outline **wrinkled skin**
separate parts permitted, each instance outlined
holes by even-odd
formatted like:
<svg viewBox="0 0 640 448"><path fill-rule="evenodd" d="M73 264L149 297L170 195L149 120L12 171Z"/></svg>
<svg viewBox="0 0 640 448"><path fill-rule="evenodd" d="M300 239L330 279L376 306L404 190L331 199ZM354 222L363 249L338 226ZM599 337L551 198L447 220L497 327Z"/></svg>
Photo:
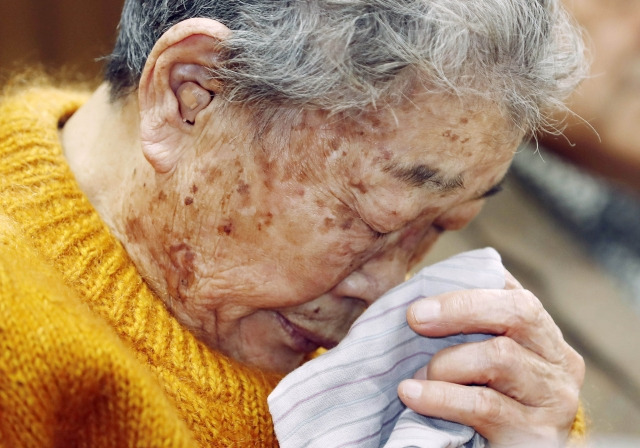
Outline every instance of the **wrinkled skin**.
<svg viewBox="0 0 640 448"><path fill-rule="evenodd" d="M328 119L318 112L301 113L283 140L270 142L274 147L260 148L251 137L239 135L241 113L228 122L219 118L204 131L202 149L190 152L173 173L164 175L138 169L131 174L132 190L123 213L127 251L145 259L139 264L159 292L167 291L166 299L174 313L211 346L240 360L266 368L287 371L297 367L307 353L319 345L334 346L361 312L385 291L402 281L412 260L421 256L443 230L459 229L475 216L482 204L481 196L504 176L520 137L509 130L497 108L478 112L451 102L426 95L403 108L371 114L355 123L345 119ZM421 186L398 178L400 167L426 165L439 172Z"/></svg>

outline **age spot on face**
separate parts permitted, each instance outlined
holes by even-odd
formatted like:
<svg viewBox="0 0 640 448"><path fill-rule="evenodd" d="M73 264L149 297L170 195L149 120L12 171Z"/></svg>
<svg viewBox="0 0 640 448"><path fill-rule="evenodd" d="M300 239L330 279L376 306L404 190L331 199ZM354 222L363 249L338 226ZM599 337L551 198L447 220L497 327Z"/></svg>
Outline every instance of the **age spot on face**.
<svg viewBox="0 0 640 448"><path fill-rule="evenodd" d="M372 161L376 164L387 162L390 160L393 154L390 150L386 148L382 148Z"/></svg>
<svg viewBox="0 0 640 448"><path fill-rule="evenodd" d="M323 224L320 230L321 235L322 234L326 234L327 233L336 226L335 221L334 219L329 217L325 217L323 221Z"/></svg>
<svg viewBox="0 0 640 448"><path fill-rule="evenodd" d="M186 298L186 292L193 283L195 278L194 267L195 256L190 246L184 243L170 246L169 251L169 257L171 264L171 269L168 276L168 284L170 295L183 303Z"/></svg>
<svg viewBox="0 0 640 448"><path fill-rule="evenodd" d="M218 226L217 230L219 235L225 235L229 236L232 232L234 227L233 222L229 220L219 226Z"/></svg>
<svg viewBox="0 0 640 448"><path fill-rule="evenodd" d="M341 217L340 222L339 220L338 226L343 230L349 230L353 226L354 220L351 210L347 206L343 204L339 204L333 212L334 216Z"/></svg>
<svg viewBox="0 0 640 448"><path fill-rule="evenodd" d="M450 140L455 142L456 141L459 139L459 135L458 135L450 130L446 130L442 135L445 137L450 139Z"/></svg>
<svg viewBox="0 0 640 448"><path fill-rule="evenodd" d="M144 238L144 234L141 229L140 222L139 218L135 217L133 218L129 218L126 223L126 233L128 237L129 237L131 241L135 242L139 241Z"/></svg>
<svg viewBox="0 0 640 448"><path fill-rule="evenodd" d="M269 227L272 225L273 219L273 215L271 212L267 212L260 215L258 219L258 230L262 230L264 226L265 227Z"/></svg>
<svg viewBox="0 0 640 448"><path fill-rule="evenodd" d="M353 218L345 218L340 224L340 228L344 230L348 230L352 227L354 220Z"/></svg>
<svg viewBox="0 0 640 448"><path fill-rule="evenodd" d="M192 197L188 196L184 199L184 204L187 206L189 206L193 204L194 200Z"/></svg>
<svg viewBox="0 0 640 448"><path fill-rule="evenodd" d="M351 186L357 189L360 193L365 194L369 191L368 190L367 187L363 184L362 179L358 178L351 178L349 182Z"/></svg>
<svg viewBox="0 0 640 448"><path fill-rule="evenodd" d="M220 168L215 167L204 171L206 172L202 173L206 175L205 179L208 184L212 183L217 179L221 177L223 173L222 172Z"/></svg>
<svg viewBox="0 0 640 448"><path fill-rule="evenodd" d="M250 185L242 181L240 181L236 190L238 193L244 196L248 195L250 190Z"/></svg>

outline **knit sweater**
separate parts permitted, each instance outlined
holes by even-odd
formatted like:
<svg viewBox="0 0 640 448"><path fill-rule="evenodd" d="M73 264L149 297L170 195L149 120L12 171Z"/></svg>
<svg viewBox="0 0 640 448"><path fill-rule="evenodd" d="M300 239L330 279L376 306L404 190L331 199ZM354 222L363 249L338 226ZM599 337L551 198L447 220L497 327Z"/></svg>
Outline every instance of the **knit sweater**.
<svg viewBox="0 0 640 448"><path fill-rule="evenodd" d="M138 274L135 266L79 188L63 156L58 134L59 127L87 98L87 94L46 88L33 88L0 101L0 447L82 446L93 447L184 447L188 446L229 447L277 446L266 398L280 378L245 366L207 348L175 320Z"/></svg>

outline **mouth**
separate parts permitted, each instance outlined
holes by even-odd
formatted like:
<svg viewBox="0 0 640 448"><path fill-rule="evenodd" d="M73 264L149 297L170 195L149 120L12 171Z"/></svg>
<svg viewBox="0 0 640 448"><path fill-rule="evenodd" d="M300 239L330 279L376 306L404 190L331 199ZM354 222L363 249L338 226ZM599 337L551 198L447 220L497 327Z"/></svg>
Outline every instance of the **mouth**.
<svg viewBox="0 0 640 448"><path fill-rule="evenodd" d="M328 349L335 347L339 341L328 339L309 330L307 330L291 322L280 313L276 312L275 314L282 327L289 336L289 346L294 350L301 353L309 353L314 351L321 347Z"/></svg>

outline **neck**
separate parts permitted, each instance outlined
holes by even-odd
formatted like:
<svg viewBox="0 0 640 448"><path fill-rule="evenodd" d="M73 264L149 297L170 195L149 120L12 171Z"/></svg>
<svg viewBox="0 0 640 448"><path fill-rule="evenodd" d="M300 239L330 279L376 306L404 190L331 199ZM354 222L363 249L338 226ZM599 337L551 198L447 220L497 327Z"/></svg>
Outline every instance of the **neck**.
<svg viewBox="0 0 640 448"><path fill-rule="evenodd" d="M92 96L66 123L60 135L65 157L80 187L111 232L122 244L140 273L157 295L166 300L167 294L166 281L159 270L157 261L153 257L153 246L158 242L152 237L140 237L136 226L132 224L132 217L145 213L138 210L156 197L160 190L150 193L157 185L172 176L157 176L152 166L144 157L140 144L140 123L138 101L135 94L112 104L110 100L108 86L103 84L96 90ZM170 216L169 212L163 209L155 216Z"/></svg>
<svg viewBox="0 0 640 448"><path fill-rule="evenodd" d="M132 171L143 164L144 159L137 147L139 140L137 99L134 94L113 104L110 100L108 86L103 84L94 93L88 102L81 107L67 122L61 132L61 139L66 159L80 186L102 218L116 235L120 234L116 217L121 212L123 192Z"/></svg>

